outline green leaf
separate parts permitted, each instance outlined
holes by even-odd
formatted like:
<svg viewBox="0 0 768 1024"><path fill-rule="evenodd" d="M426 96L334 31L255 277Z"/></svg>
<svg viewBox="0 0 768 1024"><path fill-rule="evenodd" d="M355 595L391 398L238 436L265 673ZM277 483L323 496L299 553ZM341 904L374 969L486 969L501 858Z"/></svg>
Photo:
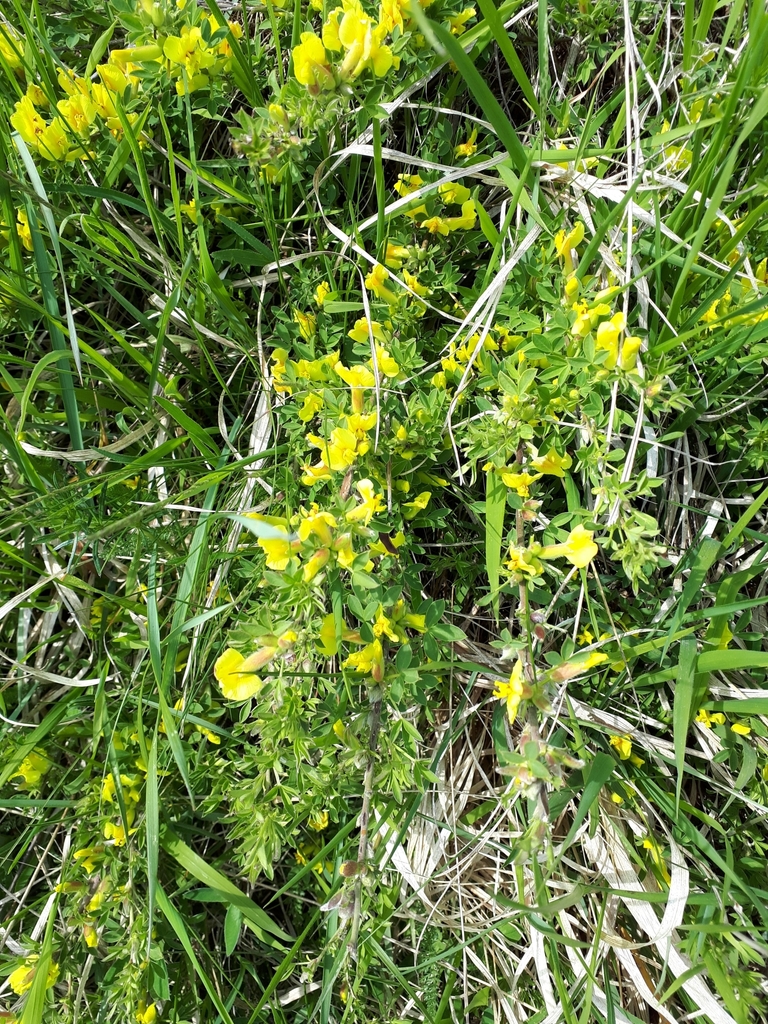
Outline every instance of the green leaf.
<svg viewBox="0 0 768 1024"><path fill-rule="evenodd" d="M221 894L222 901L237 906L241 911L245 919L251 922L262 935L263 940L274 946L273 936L280 940L290 942L290 936L232 882L228 878L198 855L167 827L161 833L160 842L161 847L196 879Z"/></svg>
<svg viewBox="0 0 768 1024"><path fill-rule="evenodd" d="M561 855L571 844L578 830L593 804L597 801L600 791L616 769L616 761L610 756L602 752L597 754L591 764L578 807L569 831L563 843Z"/></svg>
<svg viewBox="0 0 768 1024"><path fill-rule="evenodd" d="M227 909L225 917L224 928L225 952L227 956L231 956L235 949L239 940L242 924L243 915L241 909L234 904L230 904Z"/></svg>

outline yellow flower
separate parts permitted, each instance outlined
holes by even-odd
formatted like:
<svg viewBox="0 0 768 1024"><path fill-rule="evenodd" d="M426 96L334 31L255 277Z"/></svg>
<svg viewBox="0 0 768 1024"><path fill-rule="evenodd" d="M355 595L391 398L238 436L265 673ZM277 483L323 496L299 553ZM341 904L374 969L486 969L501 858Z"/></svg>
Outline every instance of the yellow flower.
<svg viewBox="0 0 768 1024"><path fill-rule="evenodd" d="M75 851L73 856L75 861L80 863L80 866L85 870L87 874L93 874L97 868L103 852L103 847L93 846L88 846Z"/></svg>
<svg viewBox="0 0 768 1024"><path fill-rule="evenodd" d="M509 550L509 558L505 565L510 572L535 576L539 573L535 565L531 564L526 558L527 550L513 545Z"/></svg>
<svg viewBox="0 0 768 1024"><path fill-rule="evenodd" d="M438 216L434 216L421 222L419 226L433 234L440 234L446 236L449 234L449 228L446 221L442 218Z"/></svg>
<svg viewBox="0 0 768 1024"><path fill-rule="evenodd" d="M96 116L96 107L88 96L76 94L67 99L58 101L57 108L65 121L74 133L81 136L87 136L89 128Z"/></svg>
<svg viewBox="0 0 768 1024"><path fill-rule="evenodd" d="M324 407L324 401L321 395L315 393L311 393L305 396L303 406L298 414L300 419L304 422L308 422Z"/></svg>
<svg viewBox="0 0 768 1024"><path fill-rule="evenodd" d="M19 766L10 779L20 777L24 780L20 785L21 789L34 788L38 786L42 778L52 767L51 761L40 752L33 750L22 760Z"/></svg>
<svg viewBox="0 0 768 1024"><path fill-rule="evenodd" d="M383 648L380 640L378 639L365 646L361 651L350 654L344 663L345 667L354 668L358 674L371 675L375 682L382 682L384 673Z"/></svg>
<svg viewBox="0 0 768 1024"><path fill-rule="evenodd" d="M12 28L3 23L0 23L0 53L12 71L22 66L20 55L23 53L24 47L19 34Z"/></svg>
<svg viewBox="0 0 768 1024"><path fill-rule="evenodd" d="M405 197L417 191L424 183L424 181L419 174L399 174L397 180L393 186L394 191L401 197Z"/></svg>
<svg viewBox="0 0 768 1024"><path fill-rule="evenodd" d="M400 371L399 365L387 350L377 343L375 346L376 360L379 371L389 378L393 378L397 377ZM374 365L371 360L369 365Z"/></svg>
<svg viewBox="0 0 768 1024"><path fill-rule="evenodd" d="M455 155L458 157L469 158L477 151L476 138L477 140L478 129L474 128L471 133L466 142L460 144L455 147Z"/></svg>
<svg viewBox="0 0 768 1024"><path fill-rule="evenodd" d="M501 467L498 471L504 484L514 490L520 497L525 498L529 497L530 491L529 492L530 485L538 479L541 474L531 474L525 471L521 472L516 471L507 467Z"/></svg>
<svg viewBox="0 0 768 1024"><path fill-rule="evenodd" d="M328 811L316 812L309 817L308 826L315 831L323 831L328 827L330 819Z"/></svg>
<svg viewBox="0 0 768 1024"><path fill-rule="evenodd" d="M373 482L368 479L362 479L356 484L356 488L362 499L362 503L346 513L346 520L350 522L361 522L367 526L373 516L385 508L382 493L376 494Z"/></svg>
<svg viewBox="0 0 768 1024"><path fill-rule="evenodd" d="M428 295L430 291L428 287L420 283L417 277L409 272L408 270L403 270L403 279L410 289L417 295L422 297Z"/></svg>
<svg viewBox="0 0 768 1024"><path fill-rule="evenodd" d="M18 131L24 141L30 146L37 148L40 137L46 129L46 122L38 112L29 96L25 95L15 104L14 111L10 118L10 122L13 128Z"/></svg>
<svg viewBox="0 0 768 1024"><path fill-rule="evenodd" d="M602 323L598 326L596 336L596 349L608 351L608 358L601 364L607 369L613 369L617 363L619 348L619 338L624 329L626 322L626 316L620 312L613 315L609 320Z"/></svg>
<svg viewBox="0 0 768 1024"><path fill-rule="evenodd" d="M456 182L448 182L438 186L438 193L442 199L447 204L452 204L463 205L470 197L470 190L466 187Z"/></svg>
<svg viewBox="0 0 768 1024"><path fill-rule="evenodd" d="M118 117L113 95L105 85L98 83L93 83L91 90L91 97L97 114L105 121Z"/></svg>
<svg viewBox="0 0 768 1024"><path fill-rule="evenodd" d="M108 64L104 65L97 65L96 69L103 83L112 92L121 96L128 86L128 79L122 70L117 66L113 64Z"/></svg>
<svg viewBox="0 0 768 1024"><path fill-rule="evenodd" d="M310 486L321 481L332 479L332 473L323 461L315 465L305 464L302 468L303 474L300 481L306 486Z"/></svg>
<svg viewBox="0 0 768 1024"><path fill-rule="evenodd" d="M11 988L16 995L22 995L31 989L34 978L39 957L35 955L31 955L7 978ZM58 978L59 970L58 964L51 962L49 966L46 981L46 989L52 987Z"/></svg>
<svg viewBox="0 0 768 1024"><path fill-rule="evenodd" d="M633 336L625 337L621 350L620 363L620 367L623 371L628 372L634 370L637 364L638 356L641 347L642 341L639 337Z"/></svg>
<svg viewBox="0 0 768 1024"><path fill-rule="evenodd" d="M309 341L316 335L316 317L310 313L303 313L298 310L294 310L293 319L299 326L299 331L301 336L304 340Z"/></svg>
<svg viewBox="0 0 768 1024"><path fill-rule="evenodd" d="M420 493L414 500L403 503L403 507L409 509L409 512L404 513L405 519L412 519L421 511L426 510L431 498L431 492L426 491Z"/></svg>
<svg viewBox="0 0 768 1024"><path fill-rule="evenodd" d="M90 948L96 948L98 945L98 934L97 930L92 923L86 922L83 926L83 936L87 946Z"/></svg>
<svg viewBox="0 0 768 1024"><path fill-rule="evenodd" d="M315 552L303 566L303 579L305 583L311 582L315 577L327 563L330 557L330 551L326 548L321 548Z"/></svg>
<svg viewBox="0 0 768 1024"><path fill-rule="evenodd" d="M336 538L333 544L333 549L336 555L338 564L343 568L349 570L352 566L355 560L356 554L353 547L351 534L346 533ZM368 566L365 570L368 571Z"/></svg>
<svg viewBox="0 0 768 1024"><path fill-rule="evenodd" d="M587 645L591 644L594 640L594 636L591 632L587 626L582 631L577 637L577 642L581 645Z"/></svg>
<svg viewBox="0 0 768 1024"><path fill-rule="evenodd" d="M671 881L671 877L666 867L660 847L653 838L648 837L643 840L642 848L650 850L652 860L667 883L668 885Z"/></svg>
<svg viewBox="0 0 768 1024"><path fill-rule="evenodd" d="M617 736L615 735L610 737L610 745L616 749L621 760L628 760L632 753L632 744L629 736Z"/></svg>
<svg viewBox="0 0 768 1024"><path fill-rule="evenodd" d="M361 318L356 321L353 329L348 332L348 337L362 344L368 344L370 340L369 329L369 323L365 318ZM383 328L379 322L371 320L370 323L371 332L375 340L382 344L386 343L387 337Z"/></svg>
<svg viewBox="0 0 768 1024"><path fill-rule="evenodd" d="M377 263L365 279L365 286L379 298L391 304L397 303L397 295L385 283L390 277L389 273L383 265Z"/></svg>
<svg viewBox="0 0 768 1024"><path fill-rule="evenodd" d="M410 250L405 246L388 242L385 257L385 264L392 269L399 270L402 266L410 257Z"/></svg>
<svg viewBox="0 0 768 1024"><path fill-rule="evenodd" d="M466 23L475 16L476 12L475 7L467 7L457 15L449 17L450 30L452 35L459 36L463 34L466 30Z"/></svg>
<svg viewBox="0 0 768 1024"><path fill-rule="evenodd" d="M340 68L341 78L354 79L366 68L370 68L377 77L385 76L395 61L392 50L382 42L388 32L384 24L375 25L370 17L364 13L360 5L356 4L347 9L338 25L338 38L347 53Z"/></svg>
<svg viewBox="0 0 768 1024"><path fill-rule="evenodd" d="M208 84L209 78L205 72L215 64L216 58L215 54L207 48L199 26L190 27L184 24L180 36L167 36L163 44L163 54L172 65L171 74L175 77L182 76L182 71L186 72L187 82L186 91L191 92ZM180 78L176 85L176 90L179 95L183 95L185 91L184 80Z"/></svg>
<svg viewBox="0 0 768 1024"><path fill-rule="evenodd" d="M340 361L335 367L336 373L352 388L369 388L375 385L375 378L371 370L362 364L358 364L347 369Z"/></svg>
<svg viewBox="0 0 768 1024"><path fill-rule="evenodd" d="M503 700L506 704L508 719L511 725L515 721L521 702L531 696L532 692L530 685L525 682L522 660L518 659L507 682L497 682L492 696L497 699Z"/></svg>
<svg viewBox="0 0 768 1024"><path fill-rule="evenodd" d="M354 462L358 452L357 438L353 432L345 428L337 427L331 432L330 439L326 440L315 435L307 435L307 439L312 445L321 449L324 465L336 472L345 471Z"/></svg>
<svg viewBox="0 0 768 1024"><path fill-rule="evenodd" d="M702 708L697 713L695 720L697 723L702 724L706 729L711 729L713 724L716 725L725 725L725 715L721 713L715 713L713 714Z"/></svg>
<svg viewBox="0 0 768 1024"><path fill-rule="evenodd" d="M298 544L287 536L285 537L259 537L257 542L267 556L266 561L267 567L278 571L284 570L297 548Z"/></svg>
<svg viewBox="0 0 768 1024"><path fill-rule="evenodd" d="M474 227L476 222L476 210L474 200L470 199L462 204L462 215L457 217L443 218L435 216L420 223L420 227L427 230L434 234L446 235L453 231L460 230L468 230Z"/></svg>
<svg viewBox="0 0 768 1024"><path fill-rule="evenodd" d="M311 537L316 537L322 546L329 546L333 540L332 530L337 527L336 519L329 513L319 509L317 505L313 505L313 510L302 519L297 530L300 541L304 543Z"/></svg>
<svg viewBox="0 0 768 1024"><path fill-rule="evenodd" d="M404 28L404 22L403 13L407 11L409 0L382 0L380 12L380 23L385 26L388 33L392 33L396 26L402 34Z"/></svg>
<svg viewBox="0 0 768 1024"><path fill-rule="evenodd" d="M565 557L574 566L578 568L586 568L598 552L598 547L593 541L593 532L588 531L580 524L572 530L565 543L544 547L539 552L539 558L546 559Z"/></svg>
<svg viewBox="0 0 768 1024"><path fill-rule="evenodd" d="M292 52L294 72L297 81L314 92L323 89L333 88L335 84L332 72L328 63L323 41L314 32L302 32L300 38L300 44L294 48Z"/></svg>
<svg viewBox="0 0 768 1024"><path fill-rule="evenodd" d="M751 727L743 723L733 723L731 726L731 731L738 735L743 736L748 736L751 732Z"/></svg>
<svg viewBox="0 0 768 1024"><path fill-rule="evenodd" d="M584 223L577 222L572 229L568 232L561 230L555 235L555 246L559 255L565 257L571 250L576 248L583 240L585 235Z"/></svg>
<svg viewBox="0 0 768 1024"><path fill-rule="evenodd" d="M262 688L262 681L255 673L255 666L263 663L263 656L261 650L247 658L233 648L228 648L217 660L214 667L214 674L226 699L240 701L244 701L254 696Z"/></svg>
<svg viewBox="0 0 768 1024"><path fill-rule="evenodd" d="M157 1010L154 1001L147 1006L144 1000L140 1000L138 1006L135 1016L138 1024L154 1024L157 1016Z"/></svg>
<svg viewBox="0 0 768 1024"><path fill-rule="evenodd" d="M531 466L541 474L553 475L563 479L565 472L571 467L572 463L571 457L567 453L561 457L554 449L550 449L546 455L534 457L531 461Z"/></svg>
<svg viewBox="0 0 768 1024"><path fill-rule="evenodd" d="M377 413L374 411L367 414L353 414L345 417L348 429L354 433L358 443L358 454L363 454L360 443L359 442L365 441L367 437L367 433L375 427L377 420ZM366 451L368 446L364 446Z"/></svg>
<svg viewBox="0 0 768 1024"><path fill-rule="evenodd" d="M330 287L327 281L322 281L317 287L314 294L315 301L318 307L323 307L325 300L332 292Z"/></svg>
<svg viewBox="0 0 768 1024"><path fill-rule="evenodd" d="M199 224L200 212L197 207L196 201L193 197L189 202L180 204L180 212L189 218L193 224Z"/></svg>

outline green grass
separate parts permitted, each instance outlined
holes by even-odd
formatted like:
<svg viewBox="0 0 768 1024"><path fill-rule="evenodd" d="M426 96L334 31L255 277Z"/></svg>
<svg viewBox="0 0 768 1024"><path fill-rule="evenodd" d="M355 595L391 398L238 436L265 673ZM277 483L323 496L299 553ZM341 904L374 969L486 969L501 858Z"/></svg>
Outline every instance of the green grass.
<svg viewBox="0 0 768 1024"><path fill-rule="evenodd" d="M0 21L0 459L0 613L4 674L0 695L0 1015L18 1022L431 1022L766 1021L764 964L768 949L768 700L766 632L768 409L763 385L768 319L766 216L768 77L765 4L575 0L479 2L472 14L446 0L421 8L348 6L337 46L333 8L296 3L231 6L37 1L10 5Z"/></svg>

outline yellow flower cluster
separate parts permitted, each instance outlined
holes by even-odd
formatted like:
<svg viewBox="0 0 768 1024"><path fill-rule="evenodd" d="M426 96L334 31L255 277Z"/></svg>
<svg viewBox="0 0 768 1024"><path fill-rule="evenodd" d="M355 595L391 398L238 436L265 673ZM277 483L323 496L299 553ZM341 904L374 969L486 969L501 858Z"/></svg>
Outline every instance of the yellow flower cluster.
<svg viewBox="0 0 768 1024"><path fill-rule="evenodd" d="M142 781L140 776L129 776L121 773L119 777L124 802L126 819L129 829L135 818L137 806L141 798L141 789ZM116 822L110 820L105 823L103 830L104 838L113 845L118 847L125 845L127 836L125 826L122 821ZM111 772L104 778L101 791L102 801L106 804L113 804L115 800L116 786L114 777Z"/></svg>
<svg viewBox="0 0 768 1024"><path fill-rule="evenodd" d="M292 51L294 74L298 82L306 87L315 96L322 90L333 90L339 82L355 80L367 69L377 77L384 77L392 67L399 67L399 60L384 40L396 24L402 25L402 5L396 0L391 0L381 7L378 22L365 12L359 0L342 0L342 6L334 8L329 14L322 28L322 38L313 32L301 32L300 43ZM342 54L341 62L336 66L329 54Z"/></svg>
<svg viewBox="0 0 768 1024"><path fill-rule="evenodd" d="M614 288L598 294L596 303L591 306L583 299L572 304L572 309L577 315L571 327L571 334L577 338L584 339L594 331L595 348L597 352L605 351L608 355L599 362L601 370L613 370L618 365L625 373L635 369L641 345L641 338L634 336L624 336L626 325L626 318L623 312L614 313L610 304L602 300L614 293Z"/></svg>
<svg viewBox="0 0 768 1024"><path fill-rule="evenodd" d="M289 652L298 639L297 634L291 629L278 636L268 635L261 637L261 647L247 657L233 648L226 649L216 662L214 668L214 674L226 699L236 701L245 701L256 695L263 686L263 681L256 673L271 663L278 654Z"/></svg>

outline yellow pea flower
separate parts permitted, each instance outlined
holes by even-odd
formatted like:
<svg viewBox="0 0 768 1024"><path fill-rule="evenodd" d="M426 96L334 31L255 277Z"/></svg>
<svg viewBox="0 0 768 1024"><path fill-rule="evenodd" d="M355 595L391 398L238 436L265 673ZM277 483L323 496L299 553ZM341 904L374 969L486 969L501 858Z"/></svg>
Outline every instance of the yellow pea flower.
<svg viewBox="0 0 768 1024"><path fill-rule="evenodd" d="M382 0L380 11L380 23L385 26L387 32L392 33L396 27L402 32L404 31L404 21L403 14L408 10L409 0Z"/></svg>
<svg viewBox="0 0 768 1024"><path fill-rule="evenodd" d="M350 386L353 412L362 414L364 406L364 389L375 386L375 378L373 373L367 366L360 364L347 368L340 362L335 365L336 373Z"/></svg>
<svg viewBox="0 0 768 1024"><path fill-rule="evenodd" d="M393 186L394 191L401 197L405 197L417 191L424 183L420 175L416 174L399 174L397 180Z"/></svg>
<svg viewBox="0 0 768 1024"><path fill-rule="evenodd" d="M65 159L69 152L69 141L63 123L60 118L55 118L38 137L38 150L41 156L50 161L59 161Z"/></svg>
<svg viewBox="0 0 768 1024"><path fill-rule="evenodd" d="M81 94L75 94L68 99L59 101L57 107L64 120L74 133L81 136L88 136L88 130L95 119L97 111L95 106L89 97Z"/></svg>
<svg viewBox="0 0 768 1024"><path fill-rule="evenodd" d="M353 340L362 344L367 344L370 342L369 323L365 318L360 318L356 322L353 328L348 332L348 336ZM380 323L372 320L370 323L370 332L376 341L383 345L386 341L388 337Z"/></svg>
<svg viewBox="0 0 768 1024"><path fill-rule="evenodd" d="M24 48L21 38L17 32L12 28L0 22L0 54L6 62L11 70L15 70L22 66L21 58Z"/></svg>
<svg viewBox="0 0 768 1024"><path fill-rule="evenodd" d="M83 935L86 945L90 948L97 948L99 940L97 930L92 923L86 922L83 926Z"/></svg>
<svg viewBox="0 0 768 1024"><path fill-rule="evenodd" d="M506 705L507 713L510 724L514 723L522 701L532 696L532 690L529 684L525 681L522 661L518 659L507 682L497 682L493 694L494 698L504 701Z"/></svg>
<svg viewBox="0 0 768 1024"><path fill-rule="evenodd" d="M449 182L438 185L438 192L444 203L462 205L470 198L470 189L456 182Z"/></svg>
<svg viewBox="0 0 768 1024"><path fill-rule="evenodd" d="M29 225L28 216L25 210L19 210L17 213L17 221L16 228L17 234L25 249L29 251L33 251L33 244L31 232Z"/></svg>
<svg viewBox="0 0 768 1024"><path fill-rule="evenodd" d="M328 828L330 820L328 811L324 811L316 812L311 815L308 821L308 827L316 831L322 831Z"/></svg>
<svg viewBox="0 0 768 1024"><path fill-rule="evenodd" d="M440 234L444 236L448 236L450 229L446 221L442 218L438 216L434 216L421 222L419 226L433 234Z"/></svg>
<svg viewBox="0 0 768 1024"><path fill-rule="evenodd" d="M262 688L262 681L255 673L255 666L264 664L264 655L259 651L247 658L233 648L228 648L217 660L214 667L214 674L226 699L238 701L245 701L254 696Z"/></svg>
<svg viewBox="0 0 768 1024"><path fill-rule="evenodd" d="M410 250L405 246L388 242L385 257L385 264L392 269L399 270L402 266L410 257Z"/></svg>
<svg viewBox="0 0 768 1024"><path fill-rule="evenodd" d="M458 217L447 218L445 222L449 231L462 230L470 230L475 226L476 220L476 209L474 200L469 199L462 204L462 214Z"/></svg>
<svg viewBox="0 0 768 1024"><path fill-rule="evenodd" d="M365 14L359 4L345 11L339 24L338 31L339 41L347 52L340 68L340 75L347 79L355 79L365 68L370 68L376 77L382 77L387 74L394 62L394 56L390 48L382 42L388 32L385 25L375 26L371 18Z"/></svg>
<svg viewBox="0 0 768 1024"><path fill-rule="evenodd" d="M360 442L365 441L368 433L376 426L377 418L377 413L374 411L370 413L356 413L346 416L345 419L348 429L353 432L358 442L358 454L365 454L360 451Z"/></svg>
<svg viewBox="0 0 768 1024"><path fill-rule="evenodd" d="M154 1001L147 1006L144 1000L140 1000L138 1006L135 1016L138 1024L154 1024L157 1016L157 1010Z"/></svg>
<svg viewBox="0 0 768 1024"><path fill-rule="evenodd" d="M748 736L751 732L751 727L743 723L737 723L739 722L731 724L731 731L738 735L743 736Z"/></svg>
<svg viewBox="0 0 768 1024"><path fill-rule="evenodd" d="M391 304L397 303L397 296L394 291L385 284L391 275L383 265L377 263L365 279L365 286L379 298Z"/></svg>
<svg viewBox="0 0 768 1024"><path fill-rule="evenodd" d="M190 221L195 225L199 223L200 219L200 211L197 206L196 200L193 198L188 202L180 204L180 212L189 218Z"/></svg>
<svg viewBox="0 0 768 1024"><path fill-rule="evenodd" d="M23 964L10 974L8 981L11 988L16 995L22 995L31 989L39 959L37 955L28 956ZM51 962L49 966L46 981L46 989L52 987L58 978L59 970L58 964Z"/></svg>
<svg viewBox="0 0 768 1024"><path fill-rule="evenodd" d="M294 74L298 82L306 87L312 92L316 93L321 89L330 89L336 85L326 56L325 47L322 40L313 32L302 32L300 38L300 44L293 49L292 53Z"/></svg>
<svg viewBox="0 0 768 1024"><path fill-rule="evenodd" d="M313 505L313 510L302 519L297 530L299 539L303 544L311 537L316 537L322 546L329 546L333 540L332 530L336 529L338 523L332 514L319 509L317 505Z"/></svg>
<svg viewBox="0 0 768 1024"><path fill-rule="evenodd" d="M643 341L638 337L633 336L625 338L621 349L620 366L623 371L628 372L634 370L637 364L639 352Z"/></svg>
<svg viewBox="0 0 768 1024"><path fill-rule="evenodd" d="M301 336L304 340L309 341L316 335L316 317L310 313L304 313L298 310L294 310L293 319L299 326L299 331Z"/></svg>
<svg viewBox="0 0 768 1024"><path fill-rule="evenodd" d="M609 320L602 323L598 326L596 336L596 349L605 350L609 353L607 358L602 365L609 370L615 367L618 359L619 347L619 338L626 325L626 316L620 312L613 315Z"/></svg>
<svg viewBox="0 0 768 1024"><path fill-rule="evenodd" d="M499 471L501 478L505 485L516 491L521 498L528 498L530 494L529 488L531 484L539 478L541 474L530 474L526 472L517 472L503 467Z"/></svg>
<svg viewBox="0 0 768 1024"><path fill-rule="evenodd" d="M337 427L332 430L329 441L312 434L307 435L307 441L322 451L324 465L334 472L345 472L354 461L358 454L358 440L353 432L345 428Z"/></svg>
<svg viewBox="0 0 768 1024"><path fill-rule="evenodd" d="M322 307L327 297L333 293L327 281L322 281L317 287L314 294L315 301L318 307Z"/></svg>
<svg viewBox="0 0 768 1024"><path fill-rule="evenodd" d="M383 493L376 493L373 482L369 479L363 479L356 484L356 488L362 499L362 503L346 513L345 519L349 522L361 522L367 526L373 516L384 509Z"/></svg>
<svg viewBox="0 0 768 1024"><path fill-rule="evenodd" d="M474 128L471 133L466 142L460 144L456 146L454 151L456 157L470 158L477 150L476 140L478 133L478 129Z"/></svg>
<svg viewBox="0 0 768 1024"><path fill-rule="evenodd" d="M393 378L397 377L400 371L399 365L387 350L377 343L375 346L376 360L379 371L389 378ZM368 362L373 365L372 361Z"/></svg>
<svg viewBox="0 0 768 1024"><path fill-rule="evenodd" d="M19 785L21 789L36 788L45 774L51 769L52 763L45 755L38 751L33 750L22 760L18 768L9 779L22 778L23 782Z"/></svg>
<svg viewBox="0 0 768 1024"><path fill-rule="evenodd" d="M106 121L110 119L118 118L117 111L114 101L113 94L105 85L98 83L93 83L91 90L91 96L96 112L102 119Z"/></svg>
<svg viewBox="0 0 768 1024"><path fill-rule="evenodd" d="M30 146L37 148L40 137L46 129L46 122L38 112L29 96L25 95L15 103L14 112L9 119L13 128L18 131L24 141Z"/></svg>
<svg viewBox="0 0 768 1024"><path fill-rule="evenodd" d="M580 524L570 533L565 543L544 547L538 552L538 556L543 559L548 559L564 557L574 566L578 568L584 568L593 560L599 549L593 541L594 534L586 529Z"/></svg>
<svg viewBox="0 0 768 1024"><path fill-rule="evenodd" d="M316 551L303 566L303 579L305 583L311 582L320 571L327 563L330 557L330 552L327 548L323 548Z"/></svg>
<svg viewBox="0 0 768 1024"><path fill-rule="evenodd" d="M535 565L528 561L526 549L512 545L509 550L509 558L505 564L506 568L511 572L523 575L537 576L539 571Z"/></svg>
<svg viewBox="0 0 768 1024"><path fill-rule="evenodd" d="M128 86L128 79L122 69L114 64L107 64L105 65L97 65L96 69L104 86L112 92L119 95L123 94Z"/></svg>
<svg viewBox="0 0 768 1024"><path fill-rule="evenodd" d="M572 459L567 453L561 457L552 447L547 454L543 456L536 456L531 461L531 466L541 474L552 475L556 476L560 478L564 478L565 472L572 466Z"/></svg>
<svg viewBox="0 0 768 1024"><path fill-rule="evenodd" d="M430 289L419 281L418 277L412 274L408 270L403 270L403 280L415 294L422 297L428 295L430 291Z"/></svg>
<svg viewBox="0 0 768 1024"><path fill-rule="evenodd" d="M316 393L311 393L305 396L302 408L298 414L299 418L304 422L308 422L313 419L316 414L324 407L324 401L322 396Z"/></svg>
<svg viewBox="0 0 768 1024"><path fill-rule="evenodd" d="M460 36L466 31L467 27L466 23L476 15L476 11L474 7L467 7L458 14L448 18L451 34L455 36Z"/></svg>
<svg viewBox="0 0 768 1024"><path fill-rule="evenodd" d="M616 749L621 760L628 760L632 753L632 743L629 736L619 736L615 735L610 737L610 745Z"/></svg>
<svg viewBox="0 0 768 1024"><path fill-rule="evenodd" d="M413 519L419 512L426 509L431 499L431 492L425 491L419 494L414 500L403 503L403 507L409 509L409 512L404 513L405 519Z"/></svg>
<svg viewBox="0 0 768 1024"><path fill-rule="evenodd" d="M372 643L365 646L361 651L350 654L344 663L345 667L353 668L358 674L371 675L375 682L383 681L384 671L383 648L380 640L376 639Z"/></svg>

